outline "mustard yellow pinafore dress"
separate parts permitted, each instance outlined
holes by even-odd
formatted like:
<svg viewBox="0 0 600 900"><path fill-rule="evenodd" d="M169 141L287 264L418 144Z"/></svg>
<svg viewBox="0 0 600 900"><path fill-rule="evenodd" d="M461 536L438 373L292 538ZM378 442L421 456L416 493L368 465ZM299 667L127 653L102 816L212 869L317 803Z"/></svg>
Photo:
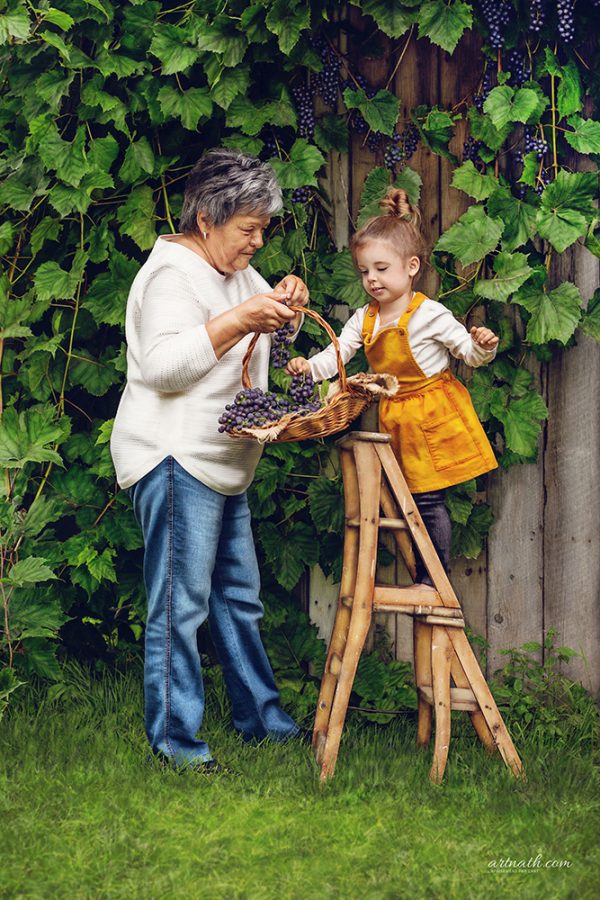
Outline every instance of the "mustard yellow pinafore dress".
<svg viewBox="0 0 600 900"><path fill-rule="evenodd" d="M412 493L435 491L466 481L497 467L495 456L475 411L468 391L448 369L428 378L415 361L410 348L408 336L408 322L415 311L427 297L418 291L396 325L382 328L373 336L379 304L372 300L365 315L362 335L367 359L374 372L394 374L400 382L400 389L393 398L381 400L379 406L380 430L391 435L393 449Z"/></svg>

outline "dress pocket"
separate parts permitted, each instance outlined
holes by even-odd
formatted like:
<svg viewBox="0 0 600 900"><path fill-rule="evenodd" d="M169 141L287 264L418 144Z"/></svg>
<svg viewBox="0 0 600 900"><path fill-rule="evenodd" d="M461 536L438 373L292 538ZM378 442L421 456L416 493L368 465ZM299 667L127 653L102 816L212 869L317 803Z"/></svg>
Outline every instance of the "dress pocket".
<svg viewBox="0 0 600 900"><path fill-rule="evenodd" d="M459 414L451 413L427 425L422 425L423 432L435 469L441 471L476 458L480 455L479 449L463 420Z"/></svg>

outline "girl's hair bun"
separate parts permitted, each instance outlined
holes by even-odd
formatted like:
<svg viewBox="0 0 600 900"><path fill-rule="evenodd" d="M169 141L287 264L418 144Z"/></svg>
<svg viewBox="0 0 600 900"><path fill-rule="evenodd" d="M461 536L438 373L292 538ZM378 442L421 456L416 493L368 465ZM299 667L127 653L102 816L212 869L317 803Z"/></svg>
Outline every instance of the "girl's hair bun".
<svg viewBox="0 0 600 900"><path fill-rule="evenodd" d="M387 192L385 196L380 203L380 207L386 215L392 216L411 223L418 227L420 223L420 211L410 203L407 193L404 189L391 187Z"/></svg>

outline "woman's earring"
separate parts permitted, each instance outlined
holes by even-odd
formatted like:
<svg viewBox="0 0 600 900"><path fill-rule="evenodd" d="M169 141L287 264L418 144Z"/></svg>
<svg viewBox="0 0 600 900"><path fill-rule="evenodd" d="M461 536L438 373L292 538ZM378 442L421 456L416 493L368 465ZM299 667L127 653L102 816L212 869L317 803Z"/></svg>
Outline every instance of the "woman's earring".
<svg viewBox="0 0 600 900"><path fill-rule="evenodd" d="M202 234L205 241L207 240L207 235L206 231L202 231Z"/></svg>

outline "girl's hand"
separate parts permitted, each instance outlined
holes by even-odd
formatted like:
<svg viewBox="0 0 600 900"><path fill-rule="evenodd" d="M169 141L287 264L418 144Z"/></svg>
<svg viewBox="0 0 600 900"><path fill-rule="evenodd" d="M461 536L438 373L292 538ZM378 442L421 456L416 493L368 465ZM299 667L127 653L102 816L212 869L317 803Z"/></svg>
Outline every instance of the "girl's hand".
<svg viewBox="0 0 600 900"><path fill-rule="evenodd" d="M303 281L296 275L291 274L284 277L276 286L274 290L283 292L285 296L285 300L292 305L307 306L309 299L309 292L307 287Z"/></svg>
<svg viewBox="0 0 600 900"><path fill-rule="evenodd" d="M492 350L499 344L499 338L491 330L483 326L477 327L471 327L470 333L473 341L479 346L486 350Z"/></svg>
<svg viewBox="0 0 600 900"><path fill-rule="evenodd" d="M310 365L306 359L298 356L299 357L293 357L288 363L285 370L287 374L292 375L307 374L311 374Z"/></svg>

